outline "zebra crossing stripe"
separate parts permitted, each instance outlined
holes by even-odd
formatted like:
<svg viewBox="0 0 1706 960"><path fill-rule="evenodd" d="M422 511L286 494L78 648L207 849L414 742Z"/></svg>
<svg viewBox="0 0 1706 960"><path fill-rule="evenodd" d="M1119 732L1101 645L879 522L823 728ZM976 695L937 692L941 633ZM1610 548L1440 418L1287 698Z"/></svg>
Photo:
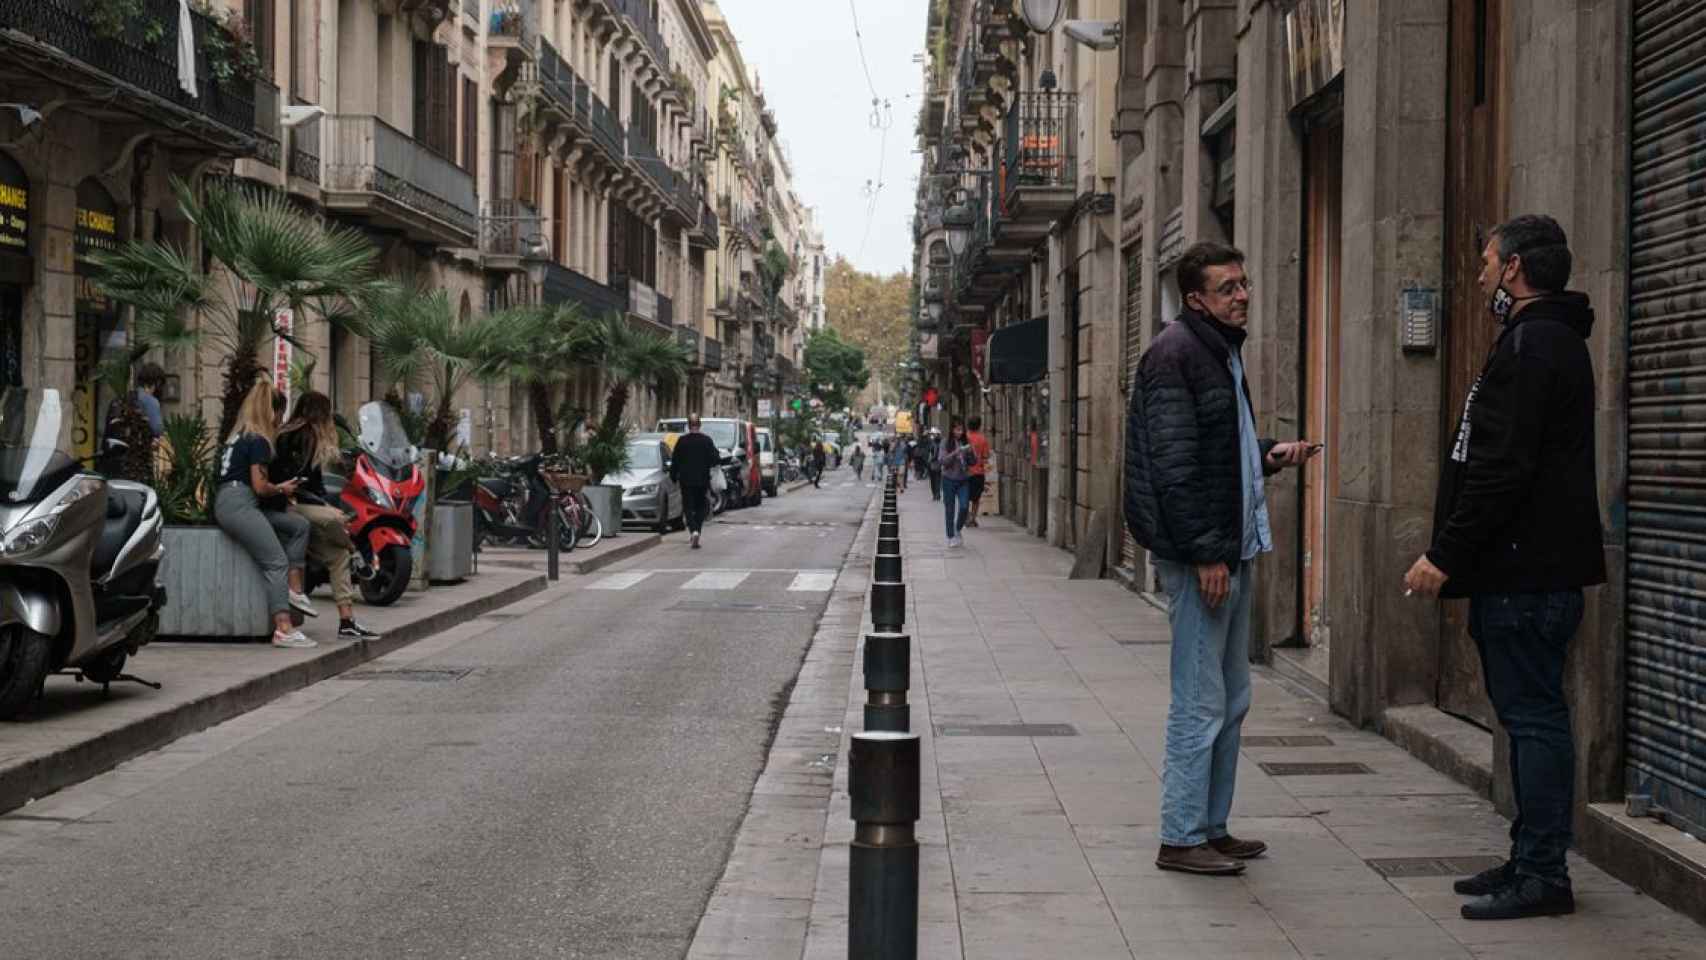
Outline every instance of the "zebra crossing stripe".
<svg viewBox="0 0 1706 960"><path fill-rule="evenodd" d="M589 585L587 589L615 591L627 589L641 582L651 575L652 571L633 571L608 575Z"/></svg>
<svg viewBox="0 0 1706 960"><path fill-rule="evenodd" d="M792 592L824 592L833 589L835 578L835 573L831 572L811 571L798 574L787 589Z"/></svg>
<svg viewBox="0 0 1706 960"><path fill-rule="evenodd" d="M740 570L712 571L700 573L681 586L682 590L724 590L737 588L747 577L750 571Z"/></svg>

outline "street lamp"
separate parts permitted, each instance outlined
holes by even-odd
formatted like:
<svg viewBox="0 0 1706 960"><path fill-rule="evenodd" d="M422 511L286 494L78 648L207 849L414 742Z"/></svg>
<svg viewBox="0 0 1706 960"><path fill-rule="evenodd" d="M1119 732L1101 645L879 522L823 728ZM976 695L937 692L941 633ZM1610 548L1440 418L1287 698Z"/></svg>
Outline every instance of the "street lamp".
<svg viewBox="0 0 1706 960"><path fill-rule="evenodd" d="M958 201L947 208L943 216L943 223L951 252L956 259L962 256L969 242L971 231L975 224L975 214L972 208L969 196L962 190L955 191Z"/></svg>

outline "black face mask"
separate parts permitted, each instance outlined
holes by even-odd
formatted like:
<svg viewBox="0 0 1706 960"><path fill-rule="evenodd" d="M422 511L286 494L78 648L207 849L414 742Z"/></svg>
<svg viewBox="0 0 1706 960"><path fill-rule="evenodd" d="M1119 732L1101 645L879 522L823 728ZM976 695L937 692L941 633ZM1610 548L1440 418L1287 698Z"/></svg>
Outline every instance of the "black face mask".
<svg viewBox="0 0 1706 960"><path fill-rule="evenodd" d="M1543 295L1538 294L1522 297L1515 297L1505 288L1501 273L1501 279L1490 299L1489 304L1490 311L1497 321L1502 324L1507 321L1517 304L1538 298Z"/></svg>

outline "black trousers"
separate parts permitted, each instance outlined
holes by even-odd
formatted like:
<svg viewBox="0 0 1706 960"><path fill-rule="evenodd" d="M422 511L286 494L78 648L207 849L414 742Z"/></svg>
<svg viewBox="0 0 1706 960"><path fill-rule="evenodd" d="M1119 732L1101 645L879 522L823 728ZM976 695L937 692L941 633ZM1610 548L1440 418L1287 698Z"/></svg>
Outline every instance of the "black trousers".
<svg viewBox="0 0 1706 960"><path fill-rule="evenodd" d="M929 477L933 500L941 500L941 494L942 472L938 469L929 471Z"/></svg>
<svg viewBox="0 0 1706 960"><path fill-rule="evenodd" d="M708 498L709 488L705 486L685 486L681 487L684 510L684 519L687 529L694 534L700 532L708 511Z"/></svg>

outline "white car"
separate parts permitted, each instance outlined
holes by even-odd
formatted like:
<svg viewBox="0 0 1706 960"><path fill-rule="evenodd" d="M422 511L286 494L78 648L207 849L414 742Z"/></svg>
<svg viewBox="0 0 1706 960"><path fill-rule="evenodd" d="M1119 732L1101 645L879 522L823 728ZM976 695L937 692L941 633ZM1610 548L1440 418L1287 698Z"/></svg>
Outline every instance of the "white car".
<svg viewBox="0 0 1706 960"><path fill-rule="evenodd" d="M765 494L771 497L777 497L779 490L779 469L772 434L770 428L760 427L757 430L761 483Z"/></svg>

